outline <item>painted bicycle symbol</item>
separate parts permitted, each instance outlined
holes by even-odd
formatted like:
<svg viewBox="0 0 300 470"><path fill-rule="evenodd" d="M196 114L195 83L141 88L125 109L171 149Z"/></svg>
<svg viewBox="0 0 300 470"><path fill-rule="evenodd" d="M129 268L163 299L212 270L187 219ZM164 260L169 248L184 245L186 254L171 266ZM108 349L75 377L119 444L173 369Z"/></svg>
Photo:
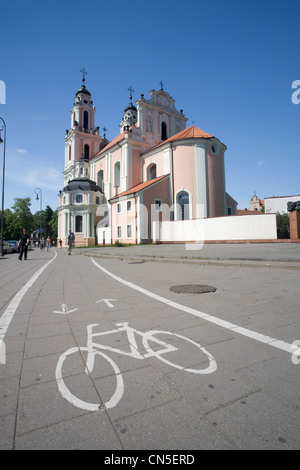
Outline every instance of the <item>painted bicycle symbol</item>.
<svg viewBox="0 0 300 470"><path fill-rule="evenodd" d="M153 357L177 369L196 374L211 374L217 369L216 361L206 349L196 342L179 334L161 330L139 331L129 326L128 322L116 323L116 329L99 332L93 332L100 324L91 324L87 326L87 346L70 348L60 356L56 369L56 378L59 390L62 396L73 405L84 410L97 411L115 407L122 397L124 392L124 383L122 374L116 362L102 350L130 357L141 360ZM126 339L129 343L129 352L94 341L93 339L118 334L126 332ZM141 344L144 350L144 355L139 351L138 336L142 338ZM99 392L99 384L104 388ZM169 338L169 342L164 341L165 337ZM177 353L182 346L184 348L181 352ZM85 400L81 399L83 393ZM113 390L112 394L107 389ZM159 339L158 335L164 337ZM181 361L179 365L176 361Z"/></svg>

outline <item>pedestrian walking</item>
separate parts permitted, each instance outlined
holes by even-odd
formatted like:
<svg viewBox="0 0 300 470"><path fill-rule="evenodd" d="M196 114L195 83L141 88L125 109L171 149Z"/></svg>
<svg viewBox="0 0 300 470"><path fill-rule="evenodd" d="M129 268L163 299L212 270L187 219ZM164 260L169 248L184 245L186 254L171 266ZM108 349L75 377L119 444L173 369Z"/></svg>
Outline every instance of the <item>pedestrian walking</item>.
<svg viewBox="0 0 300 470"><path fill-rule="evenodd" d="M62 247L62 240L60 238L59 243L61 249Z"/></svg>
<svg viewBox="0 0 300 470"><path fill-rule="evenodd" d="M70 256L71 254L72 246L74 242L75 238L74 234L71 230L70 228L69 233L67 239L68 249L67 251Z"/></svg>
<svg viewBox="0 0 300 470"><path fill-rule="evenodd" d="M51 249L51 239L49 235L46 240L47 252Z"/></svg>
<svg viewBox="0 0 300 470"><path fill-rule="evenodd" d="M20 253L18 259L21 260L22 260L24 254L24 260L27 260L27 256L28 246L29 236L26 231L26 229L23 229L20 239L18 243L18 247L20 248Z"/></svg>
<svg viewBox="0 0 300 470"><path fill-rule="evenodd" d="M45 240L43 236L40 242L40 247L41 251L44 249L45 245Z"/></svg>

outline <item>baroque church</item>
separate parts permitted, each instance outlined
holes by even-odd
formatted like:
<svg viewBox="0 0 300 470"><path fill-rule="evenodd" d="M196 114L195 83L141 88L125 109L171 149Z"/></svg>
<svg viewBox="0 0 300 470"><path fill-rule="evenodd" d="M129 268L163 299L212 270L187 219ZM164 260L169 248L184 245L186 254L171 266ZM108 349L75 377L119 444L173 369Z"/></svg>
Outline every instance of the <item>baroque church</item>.
<svg viewBox="0 0 300 470"><path fill-rule="evenodd" d="M182 110L178 111L175 106L175 101L163 88L151 90L147 99L143 93L134 105L132 101L132 91L130 87L130 102L124 110L119 132L113 140L107 141L105 133L101 136L99 127L95 123L96 109L93 102L91 93L86 88L84 71L81 86L76 93L73 106L71 110L71 125L65 136L64 188L59 191L58 226L58 238L65 243L69 228L75 233L75 245L86 246L107 244L119 242L131 244L151 243L156 237L153 232L153 221L185 222L197 219L237 214L237 202L226 193L224 155L227 148L219 139L195 126L186 127L187 119Z"/></svg>

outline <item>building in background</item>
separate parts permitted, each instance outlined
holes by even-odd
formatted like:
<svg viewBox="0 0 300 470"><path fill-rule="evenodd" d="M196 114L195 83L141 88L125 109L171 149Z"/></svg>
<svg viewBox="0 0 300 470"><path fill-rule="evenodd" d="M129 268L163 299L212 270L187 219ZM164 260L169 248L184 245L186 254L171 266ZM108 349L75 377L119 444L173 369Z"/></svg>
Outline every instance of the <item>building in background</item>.
<svg viewBox="0 0 300 470"><path fill-rule="evenodd" d="M86 245L121 242L126 243L144 243L153 241L153 221L184 221L233 215L237 213L237 202L226 193L224 156L227 147L216 137L193 125L186 128L187 119L181 110L176 109L174 100L162 87L158 90L151 90L149 100L142 94L134 106L131 93L129 105L124 109L123 116L119 125L120 133L109 143L104 133L102 137L95 123L96 108L93 103L91 93L85 88L85 77L83 76L81 88L76 92L73 106L71 110L71 127L66 131L65 144L64 189L60 190L58 236L64 241L70 228L75 234L75 244Z"/></svg>
<svg viewBox="0 0 300 470"><path fill-rule="evenodd" d="M292 196L270 197L268 197L264 199L265 207L265 213L286 213L288 212L287 207L287 203L290 202L295 202L300 201L300 195L296 195Z"/></svg>

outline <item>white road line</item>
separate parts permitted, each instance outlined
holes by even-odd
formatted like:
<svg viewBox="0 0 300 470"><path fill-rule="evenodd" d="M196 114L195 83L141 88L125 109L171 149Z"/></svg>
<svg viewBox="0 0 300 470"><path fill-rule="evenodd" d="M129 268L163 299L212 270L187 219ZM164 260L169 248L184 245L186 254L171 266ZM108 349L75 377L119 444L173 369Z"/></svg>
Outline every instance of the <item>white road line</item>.
<svg viewBox="0 0 300 470"><path fill-rule="evenodd" d="M230 330L234 332L268 345L280 349L289 353L293 354L297 348L296 344L291 344L262 334L239 326L235 324L218 318L192 308L185 306L153 293L147 290L121 278L110 272L101 266L91 257L92 262L101 270L115 280L152 298L169 306L180 310L206 320L217 325Z"/></svg>
<svg viewBox="0 0 300 470"><path fill-rule="evenodd" d="M33 284L46 268L53 262L57 255L57 253L54 249L55 256L34 274L26 284L17 293L12 300L8 306L0 319L0 364L6 364L6 350L4 340L6 334L11 321L21 301L26 293Z"/></svg>

